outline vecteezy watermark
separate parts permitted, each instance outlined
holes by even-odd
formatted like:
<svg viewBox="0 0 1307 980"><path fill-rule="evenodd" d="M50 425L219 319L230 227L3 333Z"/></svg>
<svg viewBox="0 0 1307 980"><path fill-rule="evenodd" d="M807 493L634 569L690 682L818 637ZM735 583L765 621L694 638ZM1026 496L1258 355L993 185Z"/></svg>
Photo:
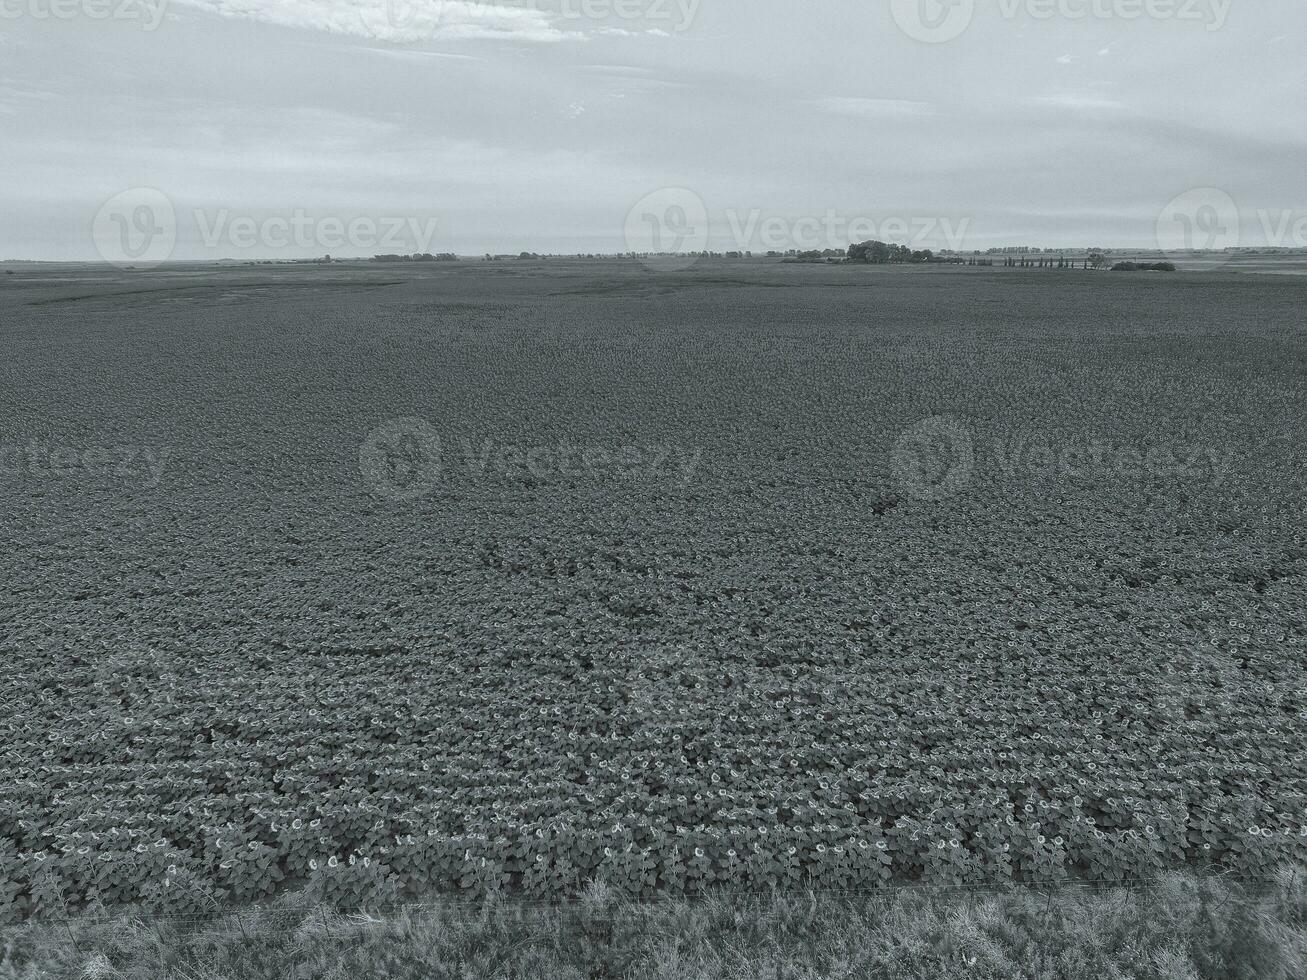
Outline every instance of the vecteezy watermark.
<svg viewBox="0 0 1307 980"><path fill-rule="evenodd" d="M368 433L359 453L360 472L372 493L389 500L412 501L430 494L444 479L509 480L532 479L538 482L571 481L579 479L665 481L685 486L694 475L702 456L702 450L662 444L618 444L576 443L565 440L541 444L507 443L490 438L462 435L445 440L434 426L422 419L408 417L391 420Z"/></svg>
<svg viewBox="0 0 1307 980"><path fill-rule="evenodd" d="M32 440L22 444L0 444L0 478L8 479L23 478L73 480L83 479L114 480L138 482L149 488L155 488L160 484L167 461L171 454L171 448L122 444L86 447L66 445L56 445Z"/></svg>
<svg viewBox="0 0 1307 980"><path fill-rule="evenodd" d="M711 244L734 253L753 252L845 253L850 245L873 240L902 243L916 250L945 248L961 252L970 227L971 218L934 215L891 216L849 215L832 208L819 213L795 215L767 214L761 209L728 208L711 216L704 198L686 187L663 188L645 196L628 211L624 228L625 247L655 271L679 271L692 267Z"/></svg>
<svg viewBox="0 0 1307 980"><path fill-rule="evenodd" d="M125 190L108 199L100 208L93 219L91 233L96 250L107 262L120 267L150 268L170 259L175 248L177 236L177 223L175 209L170 198L158 189L141 187Z"/></svg>
<svg viewBox="0 0 1307 980"><path fill-rule="evenodd" d="M774 215L764 217L760 208L744 212L734 208L726 210L725 215L734 249L740 250L758 247L768 250L796 249L800 251L844 248L851 244L875 240L905 244L918 248L941 246L961 252L970 224L970 218L933 215L893 216L878 218L867 216L850 216L829 208L821 215L786 216Z"/></svg>
<svg viewBox="0 0 1307 980"><path fill-rule="evenodd" d="M358 7L360 21L368 34L382 41L412 43L441 36L456 37L492 36L499 32L554 37L592 32L625 35L640 33L669 34L687 32L697 18L701 0L360 0Z"/></svg>
<svg viewBox="0 0 1307 980"><path fill-rule="evenodd" d="M978 472L1002 482L1060 479L1072 481L1209 480L1218 487L1227 477L1234 454L1191 443L1146 441L1132 442L1100 437L1020 431L997 437L980 437L967 422L955 416L935 416L905 428L891 454L891 471L899 491L908 498L933 502L956 496L972 484Z"/></svg>
<svg viewBox="0 0 1307 980"><path fill-rule="evenodd" d="M697 18L701 0L526 0L533 8L550 13L556 12L564 21L622 22L660 28L679 33L688 30Z"/></svg>
<svg viewBox="0 0 1307 980"><path fill-rule="evenodd" d="M366 33L380 40L410 43L435 37L439 33L444 22L446 9L451 6L446 0L379 0L379 2L363 3L358 8L359 21ZM468 6L475 9L478 4L476 0L470 0Z"/></svg>
<svg viewBox="0 0 1307 980"><path fill-rule="evenodd" d="M168 657L153 647L129 641L96 655L88 673L95 705L101 713L101 721L116 727L133 728L149 724L143 709L166 688L175 683L177 676L175 665Z"/></svg>
<svg viewBox="0 0 1307 980"><path fill-rule="evenodd" d="M1014 434L1006 438L995 438L989 445L999 472L1006 477L1130 480L1134 479L1175 480L1210 479L1218 487L1227 476L1234 453L1188 443L1124 442L1112 439L1077 436L1067 437L1033 432Z"/></svg>
<svg viewBox="0 0 1307 980"><path fill-rule="evenodd" d="M1208 31L1217 31L1225 26L1234 0L993 0L991 13L1005 20L1027 19L1040 22L1057 21L1114 21L1131 22L1143 19L1200 25ZM913 39L927 43L943 43L954 40L966 32L977 17L977 0L891 0L890 8L893 19L902 32Z"/></svg>
<svg viewBox="0 0 1307 980"><path fill-rule="evenodd" d="M1171 259L1183 258L1197 252L1210 253L1209 258L1218 260L1230 249L1239 246L1242 235L1240 211L1234 199L1226 192L1217 188L1208 187L1189 190L1172 199L1158 216L1156 230L1158 248Z"/></svg>
<svg viewBox="0 0 1307 980"><path fill-rule="evenodd" d="M678 271L690 268L707 247L709 239L709 224L706 204L698 194L688 188L674 187L661 189L648 194L634 205L627 214L624 231L627 250L642 256L646 265L657 271Z"/></svg>
<svg viewBox="0 0 1307 980"><path fill-rule="evenodd" d="M1207 267L1225 262L1240 249L1307 250L1307 211L1300 209L1255 209L1259 238L1253 233L1254 225L1229 192L1213 187L1203 187L1187 191L1172 199L1159 215L1157 223L1158 248L1169 257L1178 259L1199 256Z"/></svg>
<svg viewBox="0 0 1307 980"><path fill-rule="evenodd" d="M54 20L67 21L81 19L103 21L138 22L144 31L156 31L164 18L169 0L0 0L0 21L28 19L39 21Z"/></svg>
<svg viewBox="0 0 1307 980"><path fill-rule="evenodd" d="M442 444L438 431L428 423L418 418L406 417L392 420L371 431L363 443L359 456L360 471L366 483L377 496L400 501L416 500L428 494L439 484L442 471Z"/></svg>
<svg viewBox="0 0 1307 980"><path fill-rule="evenodd" d="M1268 209L1257 209L1256 214L1266 245L1273 248L1307 249L1307 211L1291 209L1272 211Z"/></svg>
<svg viewBox="0 0 1307 980"><path fill-rule="evenodd" d="M913 39L928 43L942 43L953 40L962 35L970 25L975 15L975 0L891 0L890 8L892 16L901 31Z"/></svg>
<svg viewBox="0 0 1307 980"><path fill-rule="evenodd" d="M433 217L360 215L351 217L311 214L300 208L288 213L258 216L234 215L226 208L208 212L197 209L193 215L203 246L209 249L233 248L237 250L260 248L275 250L290 248L337 250L343 248L428 252L438 229L440 219Z"/></svg>
<svg viewBox="0 0 1307 980"><path fill-rule="evenodd" d="M897 484L904 494L914 499L933 501L955 496L970 480L975 469L975 456L970 429L959 419L949 416L935 416L914 424L902 432L891 454L891 470Z"/></svg>
<svg viewBox="0 0 1307 980"><path fill-rule="evenodd" d="M341 250L399 253L428 253L439 229L438 217L417 215L323 214L300 208L282 212L236 213L227 208L195 209L188 212L190 240L216 258L236 257L256 251L259 257L294 250L298 258ZM180 234L178 213L171 198L154 188L134 188L117 194L102 205L92 224L92 236L97 251L106 261L118 267L151 268L168 260L175 253Z"/></svg>

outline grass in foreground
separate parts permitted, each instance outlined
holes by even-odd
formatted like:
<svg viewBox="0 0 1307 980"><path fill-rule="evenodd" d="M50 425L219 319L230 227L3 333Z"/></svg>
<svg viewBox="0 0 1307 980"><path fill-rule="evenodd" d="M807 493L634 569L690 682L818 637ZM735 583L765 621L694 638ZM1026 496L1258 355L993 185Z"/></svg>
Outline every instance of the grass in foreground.
<svg viewBox="0 0 1307 980"><path fill-rule="evenodd" d="M836 978L1060 978L1158 980L1300 980L1307 975L1307 874L1287 869L1256 888L1227 879L1174 873L1145 888L945 893L913 888L851 899L819 895L716 896L700 901L644 906L627 903L599 885L568 906L538 907L505 901L474 908L452 904L352 915L284 903L205 919L148 919L127 915L27 924L0 932L0 978L95 977L135 980L247 980L251 978L388 978L426 980L445 978L636 978L652 980L832 980Z"/></svg>

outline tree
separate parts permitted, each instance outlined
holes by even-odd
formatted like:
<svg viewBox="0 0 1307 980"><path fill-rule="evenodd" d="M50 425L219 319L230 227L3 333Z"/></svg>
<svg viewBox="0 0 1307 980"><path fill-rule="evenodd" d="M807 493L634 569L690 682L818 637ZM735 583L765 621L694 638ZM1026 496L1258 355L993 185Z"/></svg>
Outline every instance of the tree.
<svg viewBox="0 0 1307 980"><path fill-rule="evenodd" d="M866 262L872 264L884 264L891 261L892 251L895 247L879 241L869 241L858 244L850 245L848 252L848 257L850 261Z"/></svg>

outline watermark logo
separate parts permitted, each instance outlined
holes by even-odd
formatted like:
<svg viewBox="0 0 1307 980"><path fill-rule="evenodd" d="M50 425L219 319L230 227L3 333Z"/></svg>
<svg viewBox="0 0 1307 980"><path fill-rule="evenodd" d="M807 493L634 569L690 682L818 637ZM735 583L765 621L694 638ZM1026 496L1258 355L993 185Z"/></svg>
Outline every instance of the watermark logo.
<svg viewBox="0 0 1307 980"><path fill-rule="evenodd" d="M346 250L391 254L429 254L440 227L440 218L428 215L392 215L317 213L302 209L237 213L228 208L196 209L180 213L169 196L155 188L134 188L113 196L99 209L92 223L92 238L101 258L120 268L149 269L172 258L182 238L219 258L237 257L244 252L266 256L297 249L296 257L304 258Z"/></svg>
<svg viewBox="0 0 1307 980"><path fill-rule="evenodd" d="M59 445L33 440L23 444L0 444L0 478L16 479L20 478L74 481L78 480L113 481L137 483L152 489L160 485L172 449L165 447L119 444L90 446Z"/></svg>
<svg viewBox="0 0 1307 980"><path fill-rule="evenodd" d="M1209 32L1221 30L1226 25L1234 0L996 0L996 16L1007 21L1025 19L1037 22L1135 21L1146 20L1200 25ZM935 44L957 40L976 20L976 0L891 0L891 14L899 29L914 40Z"/></svg>
<svg viewBox="0 0 1307 980"><path fill-rule="evenodd" d="M702 196L685 187L659 189L641 199L626 215L624 234L627 250L655 271L683 271L708 254L710 239L727 249L730 257L751 255L755 249L770 255L787 255L804 260L848 258L850 245L877 240L909 243L903 247L923 253L943 249L961 252L971 224L971 218L927 215L875 217L843 214L831 207L820 213L799 215L769 214L760 209L729 208L711 214Z"/></svg>
<svg viewBox="0 0 1307 980"><path fill-rule="evenodd" d="M551 11L556 5L559 16L565 21L622 22L641 25L662 31L680 33L687 31L696 21L701 0L552 0L531 0L536 9Z"/></svg>
<svg viewBox="0 0 1307 980"><path fill-rule="evenodd" d="M362 5L359 10L359 18L366 33L379 40L394 41L416 41L434 37L439 33L447 11L456 5L448 0L379 0L379 2ZM476 4L469 2L459 6L475 9Z"/></svg>
<svg viewBox="0 0 1307 980"><path fill-rule="evenodd" d="M627 250L640 255L647 266L658 271L679 271L690 268L707 246L709 239L709 228L707 208L702 198L692 190L680 187L662 189L645 196L630 209L625 222L625 239Z"/></svg>
<svg viewBox="0 0 1307 980"><path fill-rule="evenodd" d="M1258 209L1256 213L1266 244L1274 248L1285 248L1297 250L1307 249L1307 214L1300 210L1285 209L1273 212L1266 209Z"/></svg>
<svg viewBox="0 0 1307 980"><path fill-rule="evenodd" d="M164 262L173 254L177 237L176 213L171 198L155 188L139 187L120 192L105 202L93 218L92 235L96 249L104 260L119 268L152 268Z"/></svg>
<svg viewBox="0 0 1307 980"><path fill-rule="evenodd" d="M1209 31L1221 30L1227 21L1234 0L997 0L1000 14L1004 19L1015 19L1021 16L1038 21L1117 21L1130 22L1144 20L1197 24Z"/></svg>
<svg viewBox="0 0 1307 980"><path fill-rule="evenodd" d="M1132 442L1075 434L1017 430L998 437L978 437L967 422L952 416L935 416L904 429L891 455L891 471L903 496L920 501L940 501L960 494L982 473L987 480L1011 483L1029 483L1049 479L1118 484L1127 481L1207 481L1218 487L1227 477L1234 454L1197 444L1155 439Z"/></svg>
<svg viewBox="0 0 1307 980"><path fill-rule="evenodd" d="M1232 453L1218 451L1195 444L1148 441L1122 442L1114 439L1018 432L1005 438L995 439L986 445L998 474L1007 479L1109 480L1115 482L1134 480L1188 480L1209 479L1217 487L1224 481L1232 461Z"/></svg>
<svg viewBox="0 0 1307 980"><path fill-rule="evenodd" d="M233 249L243 251L257 248L272 251L290 248L332 251L344 248L424 253L429 252L439 227L439 219L431 216L362 216L314 215L302 209L270 215L234 215L226 208L208 212L196 209L192 216L202 245L209 250Z"/></svg>
<svg viewBox="0 0 1307 980"><path fill-rule="evenodd" d="M962 35L970 25L975 15L975 0L891 0L891 13L900 30L909 37L921 42L935 44L951 41Z"/></svg>
<svg viewBox="0 0 1307 980"><path fill-rule="evenodd" d="M903 494L912 499L931 501L943 500L958 494L969 482L975 469L975 457L971 431L961 420L951 416L936 416L911 425L901 434L891 455L891 470L895 481Z"/></svg>
<svg viewBox="0 0 1307 980"><path fill-rule="evenodd" d="M417 418L407 417L392 420L373 430L365 440L359 454L360 470L370 489L379 497L401 502L414 501L430 493L439 483L441 475L441 441L439 433L427 422Z"/></svg>
<svg viewBox="0 0 1307 980"><path fill-rule="evenodd" d="M627 36L646 32L665 36L689 31L697 18L701 0L363 0L358 15L365 33L381 41L412 43L439 37L490 37L498 35L515 35L552 39L589 33L604 33Z"/></svg>
<svg viewBox="0 0 1307 980"><path fill-rule="evenodd" d="M1220 188L1205 187L1188 190L1171 200L1157 219L1157 242L1159 249L1174 259L1200 260L1204 268L1222 265L1241 251L1299 251L1307 248L1307 213L1300 209L1256 209L1255 213L1260 237L1254 234L1254 226L1230 194Z"/></svg>
<svg viewBox="0 0 1307 980"><path fill-rule="evenodd" d="M117 728L135 729L149 724L148 705L171 698L171 691L177 682L178 673L172 659L154 648L133 642L129 642L97 654L89 672L96 705L103 714L102 720Z"/></svg>
<svg viewBox="0 0 1307 980"><path fill-rule="evenodd" d="M616 444L578 443L564 439L553 443L507 443L491 438L463 435L446 439L428 422L413 417L391 420L372 431L364 442L359 455L360 470L371 491L384 498L412 502L432 492L445 478L514 484L570 483L581 479L659 482L683 486L695 475L703 450L665 444Z"/></svg>
<svg viewBox="0 0 1307 980"><path fill-rule="evenodd" d="M943 246L954 251L962 251L972 219L932 215L891 216L878 219L867 216L848 216L829 208L821 215L807 215L794 218L777 215L764 217L760 209L743 212L737 209L726 209L726 222L736 249L762 248L768 250L794 249L801 251L829 249L845 250L849 245L874 240L889 242L905 242L911 247L918 248Z"/></svg>
<svg viewBox="0 0 1307 980"><path fill-rule="evenodd" d="M1214 253L1208 258L1221 258L1226 250L1239 246L1241 238L1241 222L1239 208L1230 194L1217 188L1207 187L1193 189L1177 196L1168 203L1157 219L1156 238L1159 249L1171 259L1185 258L1196 252Z"/></svg>
<svg viewBox="0 0 1307 980"><path fill-rule="evenodd" d="M151 32L157 30L165 16L169 0L0 0L0 21L27 19L39 21L52 20L66 21L84 19L100 21L137 22L144 31Z"/></svg>

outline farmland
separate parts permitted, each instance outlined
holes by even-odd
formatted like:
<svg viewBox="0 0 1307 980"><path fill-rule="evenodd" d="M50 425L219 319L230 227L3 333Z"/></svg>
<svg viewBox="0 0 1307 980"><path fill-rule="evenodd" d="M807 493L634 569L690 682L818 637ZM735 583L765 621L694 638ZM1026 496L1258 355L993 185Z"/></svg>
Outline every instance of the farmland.
<svg viewBox="0 0 1307 980"><path fill-rule="evenodd" d="M567 895L596 877L633 897L779 885L851 892L895 882L977 883L1145 878L1182 865L1215 865L1253 876L1307 857L1307 553L1302 506L1307 496L1307 279L1215 272L1151 276L991 269L885 269L705 262L686 272L653 274L636 264L556 261L438 267L171 267L145 274L40 268L0 277L0 534L0 643L8 666L0 686L0 916L41 915L98 900L175 911L260 900L299 884L340 905L424 893Z"/></svg>

